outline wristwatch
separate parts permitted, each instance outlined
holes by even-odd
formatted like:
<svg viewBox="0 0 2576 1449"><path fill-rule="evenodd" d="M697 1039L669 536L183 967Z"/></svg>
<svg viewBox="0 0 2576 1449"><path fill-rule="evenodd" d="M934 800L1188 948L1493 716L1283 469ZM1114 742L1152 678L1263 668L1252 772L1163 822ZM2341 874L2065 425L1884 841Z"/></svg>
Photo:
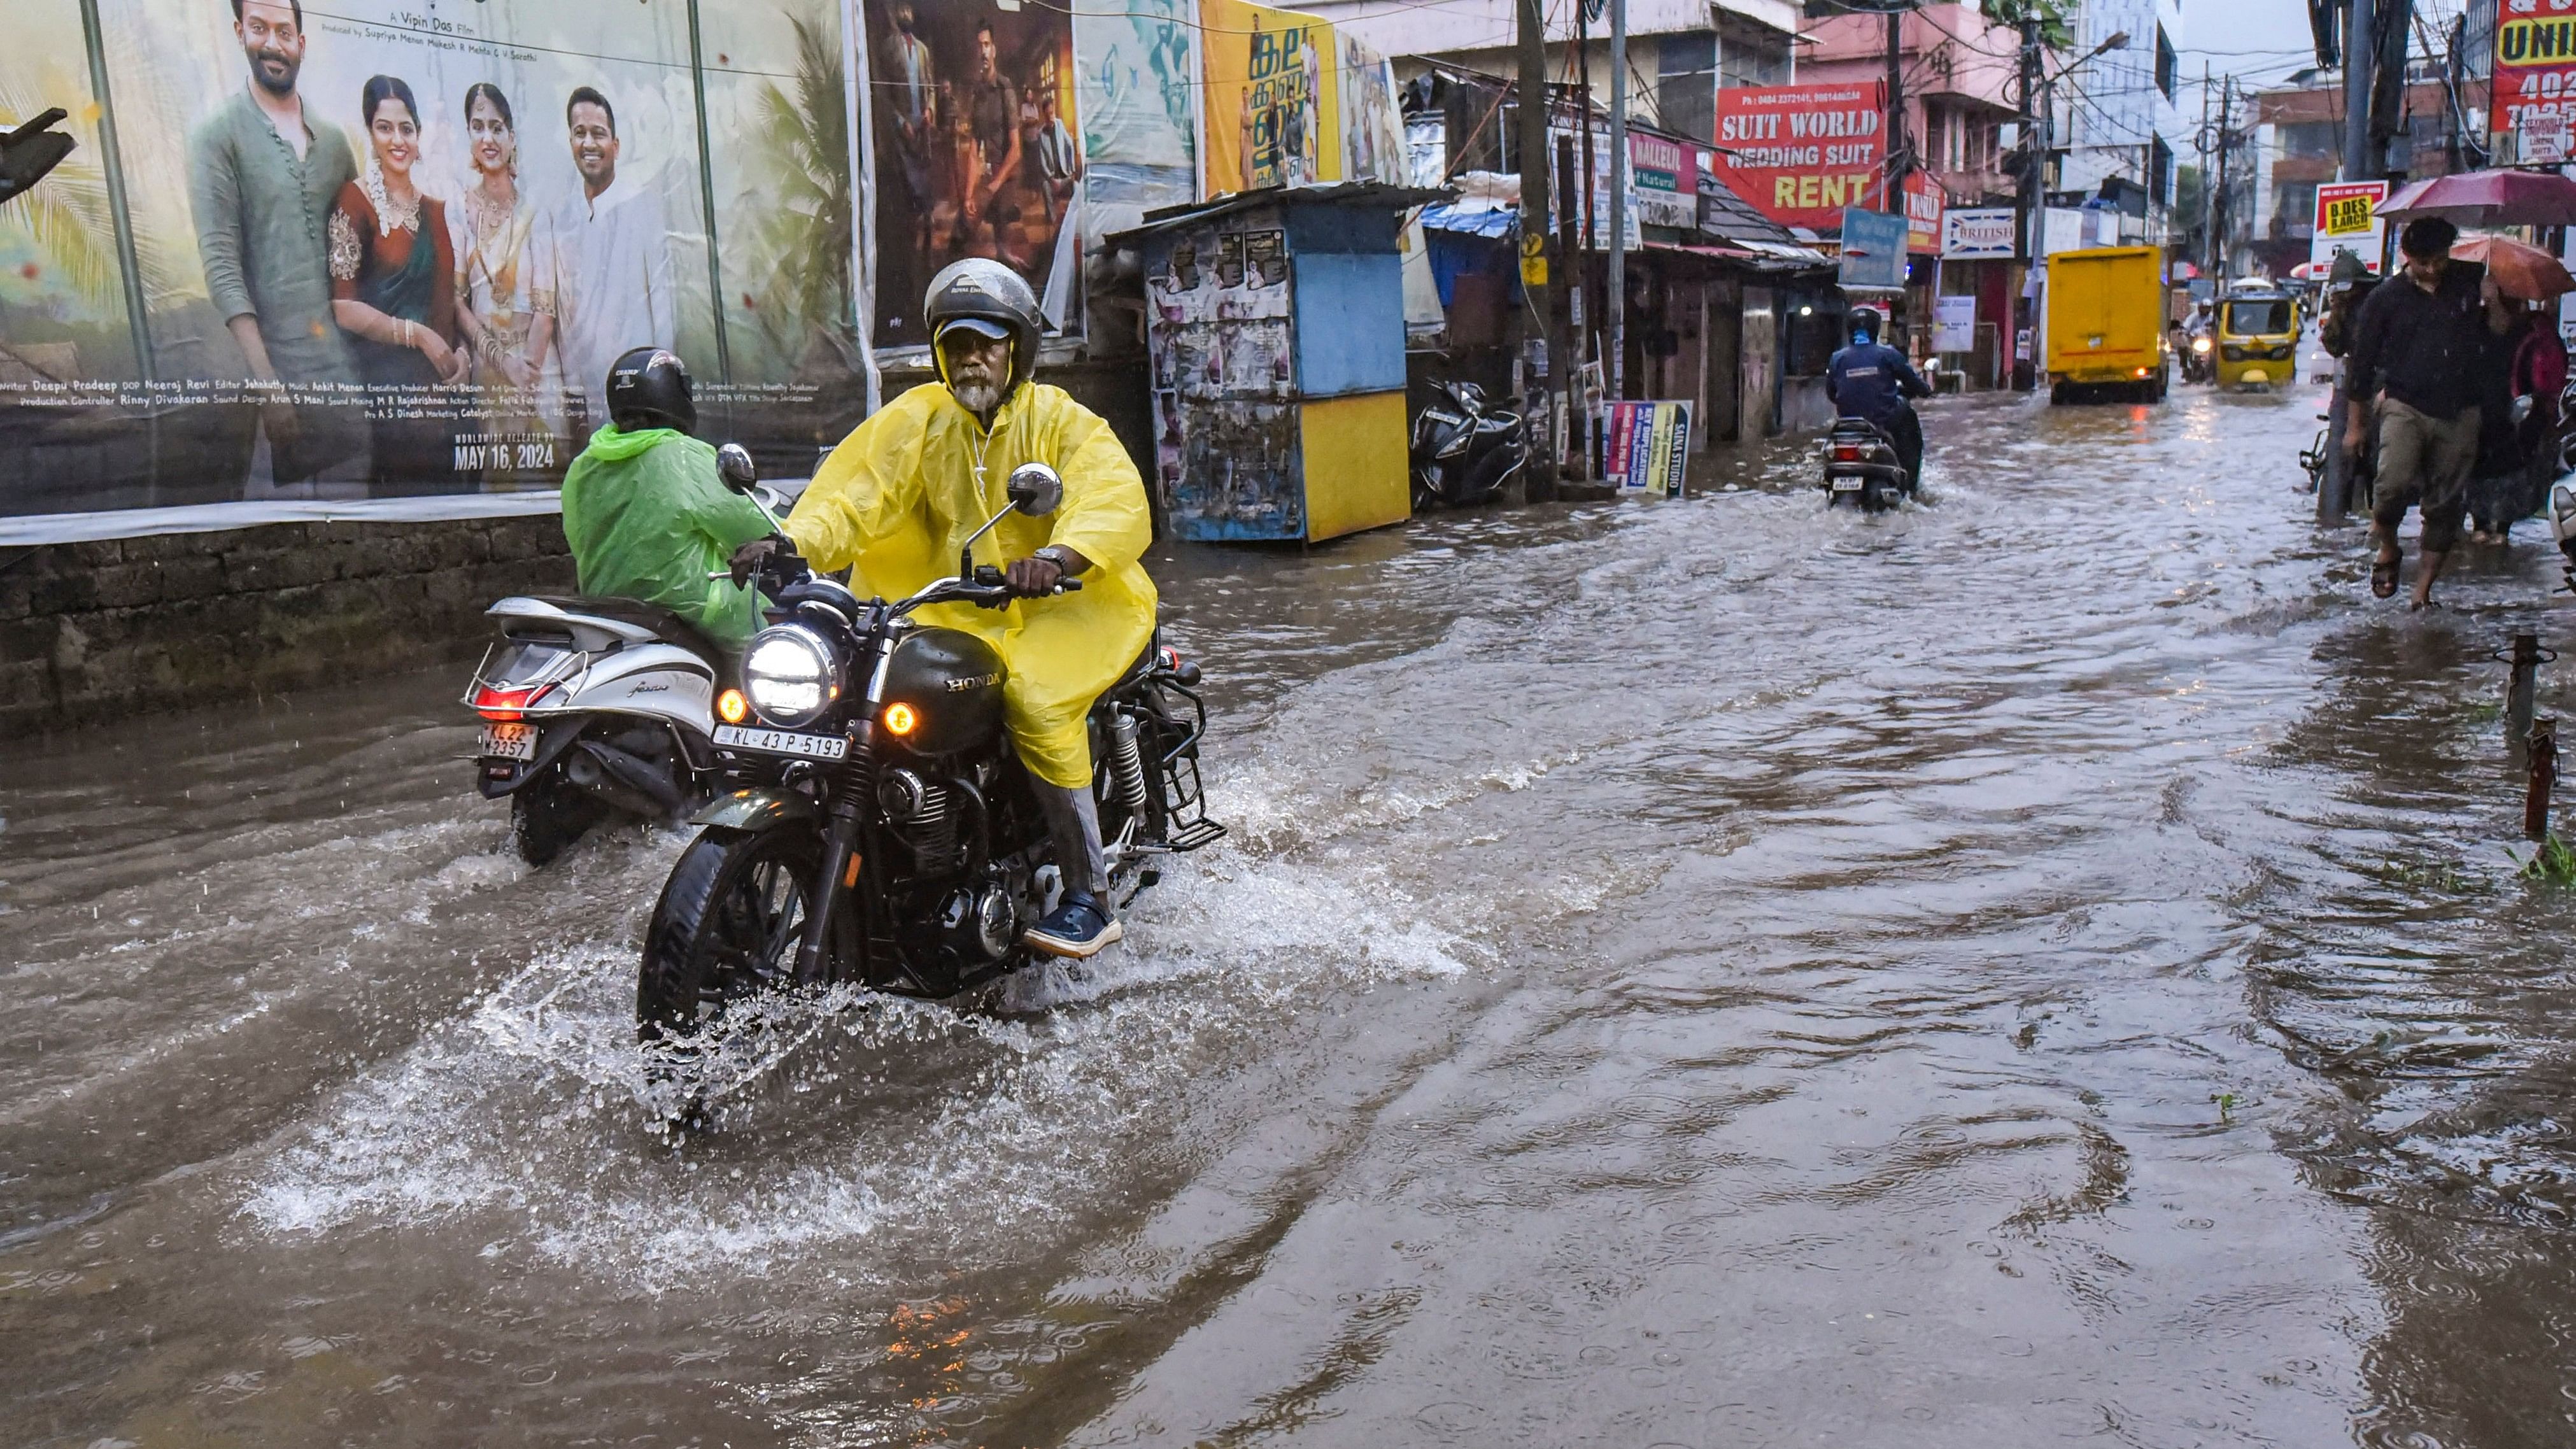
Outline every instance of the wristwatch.
<svg viewBox="0 0 2576 1449"><path fill-rule="evenodd" d="M1064 577L1074 577L1077 572L1069 560L1068 551L1057 545L1047 545L1034 550L1031 556L1035 558L1043 558L1055 564Z"/></svg>

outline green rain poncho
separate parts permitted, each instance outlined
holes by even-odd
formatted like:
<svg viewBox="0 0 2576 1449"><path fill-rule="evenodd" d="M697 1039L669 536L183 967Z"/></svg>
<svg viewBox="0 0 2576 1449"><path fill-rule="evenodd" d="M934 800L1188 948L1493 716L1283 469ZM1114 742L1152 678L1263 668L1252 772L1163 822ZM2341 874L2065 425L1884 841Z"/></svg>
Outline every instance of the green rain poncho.
<svg viewBox="0 0 2576 1449"><path fill-rule="evenodd" d="M672 609L728 648L741 649L760 624L754 591L706 575L724 568L737 547L772 531L759 506L723 487L713 446L672 429L655 429L626 433L611 425L600 428L569 470L561 489L563 528L576 561L582 594L638 599Z"/></svg>

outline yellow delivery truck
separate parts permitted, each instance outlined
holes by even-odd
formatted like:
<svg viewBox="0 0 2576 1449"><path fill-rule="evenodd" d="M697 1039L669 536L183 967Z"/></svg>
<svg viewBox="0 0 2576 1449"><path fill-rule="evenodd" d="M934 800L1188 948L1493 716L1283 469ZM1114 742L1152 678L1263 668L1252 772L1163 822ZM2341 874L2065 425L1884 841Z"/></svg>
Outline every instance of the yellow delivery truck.
<svg viewBox="0 0 2576 1449"><path fill-rule="evenodd" d="M2045 357L2052 403L2116 400L2154 402L2164 397L2168 378L2164 318L2166 290L2163 253L2160 248L2140 246L2087 249L2056 253L2047 259Z"/></svg>

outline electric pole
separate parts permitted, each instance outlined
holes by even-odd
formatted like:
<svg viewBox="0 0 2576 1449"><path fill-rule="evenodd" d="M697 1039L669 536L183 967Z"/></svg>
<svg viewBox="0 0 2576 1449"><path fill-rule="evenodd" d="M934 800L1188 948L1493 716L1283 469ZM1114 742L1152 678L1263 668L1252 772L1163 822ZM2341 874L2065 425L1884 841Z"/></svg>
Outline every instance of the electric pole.
<svg viewBox="0 0 2576 1449"><path fill-rule="evenodd" d="M2037 101L2040 85L2040 23L2036 13L2027 13L2021 23L2019 121L2022 149L2016 192L2016 260L2027 270L2036 264L2042 247L2034 232L2039 213L2039 192L2045 149L2037 128ZM2014 330L2014 356L2013 377L2015 390L2029 390L2035 386L2035 363L2021 351L2020 336L2033 328L2027 285L2017 290L2013 304Z"/></svg>
<svg viewBox="0 0 2576 1449"><path fill-rule="evenodd" d="M2203 233L2200 261L2204 275L2215 276L2214 230L2212 226L2212 198L2209 118L2211 75L2209 64L2204 61L2203 117L2200 129L2195 133L2196 149L2201 161L2198 178L2201 204L2200 223Z"/></svg>
<svg viewBox="0 0 2576 1449"><path fill-rule="evenodd" d="M2213 275L2218 285L2223 288L2229 269L2229 244L2232 228L2233 195L2230 179L2230 168L2233 74L2223 79L2217 133L2216 197L2211 219L2214 231L2213 253L2215 260Z"/></svg>
<svg viewBox="0 0 2576 1449"><path fill-rule="evenodd" d="M2351 183L2370 179L2379 169L2370 156L2369 139L2373 64L2377 47L2372 0L2348 0L2344 56L2345 122L2343 180Z"/></svg>
<svg viewBox="0 0 2576 1449"><path fill-rule="evenodd" d="M1612 82L1610 116L1610 226L1607 311L1609 322L1608 397L1624 400L1625 268L1626 187L1630 176L1626 114L1627 79L1629 68L1626 0L1609 0L1612 30L1611 53Z"/></svg>
<svg viewBox="0 0 2576 1449"><path fill-rule="evenodd" d="M1892 5L1885 15L1886 117L1886 155L1885 210L1892 212L1901 212L1902 189L1909 160L1904 147L1904 117L1902 97L1902 25L1905 8L1901 5Z"/></svg>
<svg viewBox="0 0 2576 1449"><path fill-rule="evenodd" d="M1561 385L1565 369L1564 347L1554 299L1561 276L1550 255L1549 236L1554 218L1553 193L1549 176L1548 100L1544 24L1540 0L1516 0L1518 78L1517 146L1521 187L1522 281L1539 321L1549 390ZM1559 460L1551 448L1540 448L1544 462L1534 475L1538 493L1551 493Z"/></svg>

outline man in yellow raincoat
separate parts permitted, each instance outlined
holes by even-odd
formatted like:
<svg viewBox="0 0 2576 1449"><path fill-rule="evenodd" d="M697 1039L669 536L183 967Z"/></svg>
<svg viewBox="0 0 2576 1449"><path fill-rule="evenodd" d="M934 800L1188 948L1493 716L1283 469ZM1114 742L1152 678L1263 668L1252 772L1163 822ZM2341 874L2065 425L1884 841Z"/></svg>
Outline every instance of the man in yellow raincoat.
<svg viewBox="0 0 2576 1449"><path fill-rule="evenodd" d="M963 541L1007 505L1006 479L1022 463L1047 463L1063 477L1064 503L1047 518L1012 514L974 546L975 563L1001 565L1020 601L998 612L957 604L924 609L915 617L979 634L1006 660L1006 722L1048 819L1066 889L1058 908L1025 935L1031 947L1060 956L1089 957L1121 935L1110 906L1086 720L1092 705L1149 646L1155 623L1157 592L1137 560L1151 540L1150 511L1140 475L1107 424L1060 389L1032 381L1041 317L1035 297L1017 273L995 261L971 258L945 268L930 282L924 309L942 382L911 389L862 423L828 456L785 524L790 543L819 572L855 565L858 591L900 598L955 570ZM738 577L777 543L762 539L734 555ZM1080 579L1077 593L1053 593L1064 579Z"/></svg>

